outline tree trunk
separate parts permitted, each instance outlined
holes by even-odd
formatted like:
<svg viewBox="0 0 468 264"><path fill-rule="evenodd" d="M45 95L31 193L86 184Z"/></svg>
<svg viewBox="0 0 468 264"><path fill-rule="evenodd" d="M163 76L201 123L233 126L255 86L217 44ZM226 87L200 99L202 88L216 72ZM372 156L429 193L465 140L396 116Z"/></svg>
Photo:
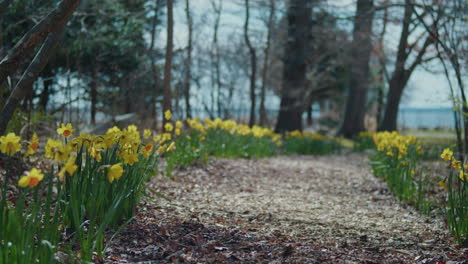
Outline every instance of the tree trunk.
<svg viewBox="0 0 468 264"><path fill-rule="evenodd" d="M214 52L211 57L212 63L212 68L214 69L214 73L212 70L211 83L212 83L211 102L211 113L215 113L215 103L216 105L216 112L218 117L220 117L222 112L221 89L222 89L221 78L220 50L218 42L218 35L220 23L222 8L222 1L220 0L216 4L216 0L213 0L211 3L215 16L213 32L213 41L212 43Z"/></svg>
<svg viewBox="0 0 468 264"><path fill-rule="evenodd" d="M158 20L158 16L161 0L155 0L154 15L152 23L151 36L150 46L149 48L151 59L151 72L153 80L153 84L154 86L151 93L151 107L152 127L156 129L157 127L156 101L157 94L158 90L158 73L156 65L154 50L156 33L156 29Z"/></svg>
<svg viewBox="0 0 468 264"><path fill-rule="evenodd" d="M406 52L406 49L408 45L409 29L410 23L411 25L412 8L410 5L410 0L405 0L405 9L403 22L403 26L400 38L395 65L395 68L389 83L389 90L386 107L385 106L384 116L380 125L379 126L379 131L393 131L397 129L397 118L400 99L403 91L403 88L406 83L403 84L404 74L405 70L404 66L408 55Z"/></svg>
<svg viewBox="0 0 468 264"><path fill-rule="evenodd" d="M434 41L431 35L429 33L415 58L415 59L411 65L407 68L404 67L408 59L413 46L408 44L408 39L410 34L409 27L412 22L413 7L412 6L411 0L405 0L405 11L403 23L403 27L400 39L395 65L395 69L390 80L388 97L383 119L379 127L379 131L393 131L397 129L397 122L399 106L404 89L411 75L417 66L421 64L424 55L427 49ZM434 23L434 25L438 23L438 18Z"/></svg>
<svg viewBox="0 0 468 264"><path fill-rule="evenodd" d="M8 123L21 100L25 97L33 83L36 79L47 63L49 59L56 50L58 44L65 30L65 22L54 32L50 33L35 57L22 76L11 93L0 115L0 136L5 133Z"/></svg>
<svg viewBox="0 0 468 264"><path fill-rule="evenodd" d="M97 65L94 65L90 83L90 88L91 108L90 115L91 121L92 126L96 124L97 100L97 96L98 96L97 90L97 86L98 82L97 77L98 70L97 69Z"/></svg>
<svg viewBox="0 0 468 264"><path fill-rule="evenodd" d="M265 51L265 55L263 67L262 78L262 82L260 98L260 107L259 111L260 117L260 126L264 126L267 125L267 116L265 107L265 103L267 76L269 63L269 59L271 42L271 38L273 27L275 11L276 11L275 6L275 0L270 0L270 12L268 20L267 39Z"/></svg>
<svg viewBox="0 0 468 264"><path fill-rule="evenodd" d="M173 0L167 0L167 39L165 60L164 83L164 90L163 105L162 120L163 118L162 127L163 132L164 130L164 125L169 121L164 118L164 112L168 111L168 110L172 112L172 106L171 102L172 98L171 91L171 70L172 66L173 44Z"/></svg>
<svg viewBox="0 0 468 264"><path fill-rule="evenodd" d="M279 133L283 133L287 131L302 130L302 115L304 107L303 103L303 98L306 78L307 56L309 44L307 43L309 40L312 9L312 4L317 1L301 0L291 0L287 11L288 25L288 35L286 47L283 76L283 81L281 93L281 97L280 110L276 124L275 131Z"/></svg>
<svg viewBox="0 0 468 264"><path fill-rule="evenodd" d="M313 111L313 101L312 101L307 108L307 124L309 127L312 126L313 122L313 115L312 117Z"/></svg>
<svg viewBox="0 0 468 264"><path fill-rule="evenodd" d="M255 123L255 119L256 97L255 91L256 75L256 65L257 61L255 48L252 45L249 38L248 29L249 25L250 13L249 0L245 0L246 10L246 15L244 27L244 33L245 41L250 53L251 64L250 85L250 96L251 104L250 111L249 126L252 127Z"/></svg>
<svg viewBox="0 0 468 264"><path fill-rule="evenodd" d="M190 100L190 95L191 75L192 53L192 40L193 24L190 7L189 2L189 0L186 0L186 14L188 30L188 34L187 57L186 67L185 88L184 92L185 100L186 119L190 119L192 118Z"/></svg>
<svg viewBox="0 0 468 264"><path fill-rule="evenodd" d="M372 47L372 41L371 37L372 33L373 7L373 0L358 0L356 15L354 22L353 41L352 45L351 58L352 62L351 69L351 74L345 114L340 133L347 138L354 138L361 132L365 130L364 123L365 111L369 82L369 64L370 54Z"/></svg>
<svg viewBox="0 0 468 264"><path fill-rule="evenodd" d="M47 68L45 76L44 74L43 85L43 90L40 95L39 102L39 108L43 110L42 111L46 112L52 87L52 86L54 82L52 70L48 66Z"/></svg>
<svg viewBox="0 0 468 264"><path fill-rule="evenodd" d="M2 60L0 63L0 84L4 83L7 77L14 72L23 64L24 60L28 58L33 54L35 47L41 43L50 33L56 31L58 27L64 25L72 15L74 11L79 5L81 1L79 0L63 0L56 9L55 9L50 13L23 36L19 42L14 46Z"/></svg>

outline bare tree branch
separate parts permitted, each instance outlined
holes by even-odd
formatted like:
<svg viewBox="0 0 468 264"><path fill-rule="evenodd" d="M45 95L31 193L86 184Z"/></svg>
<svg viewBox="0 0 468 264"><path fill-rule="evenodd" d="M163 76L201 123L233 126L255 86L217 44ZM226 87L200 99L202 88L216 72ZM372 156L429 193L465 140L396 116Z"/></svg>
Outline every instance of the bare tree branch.
<svg viewBox="0 0 468 264"><path fill-rule="evenodd" d="M80 3L80 0L63 0L57 8L56 8L24 35L20 41L10 50L0 63L0 84L4 82L9 75L18 69L25 59L30 57L34 51L36 46L40 44L49 34L65 23L66 23Z"/></svg>

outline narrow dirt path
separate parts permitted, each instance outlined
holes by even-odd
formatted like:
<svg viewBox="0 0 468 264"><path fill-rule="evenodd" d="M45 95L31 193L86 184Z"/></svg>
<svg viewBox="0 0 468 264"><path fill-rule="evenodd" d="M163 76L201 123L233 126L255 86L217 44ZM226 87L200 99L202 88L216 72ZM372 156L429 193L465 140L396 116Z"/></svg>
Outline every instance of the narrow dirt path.
<svg viewBox="0 0 468 264"><path fill-rule="evenodd" d="M205 165L175 172L173 180L157 177L152 180L151 185L170 197L170 202L158 200L156 205L148 203L137 219L125 229L115 241L108 258L116 262L135 262L142 261L184 263L445 263L450 260L457 264L468 258L468 251L456 247L441 219L422 216L409 207L395 200L382 181L370 174L366 156L353 154L344 156L284 156L255 160L235 159L218 159Z"/></svg>

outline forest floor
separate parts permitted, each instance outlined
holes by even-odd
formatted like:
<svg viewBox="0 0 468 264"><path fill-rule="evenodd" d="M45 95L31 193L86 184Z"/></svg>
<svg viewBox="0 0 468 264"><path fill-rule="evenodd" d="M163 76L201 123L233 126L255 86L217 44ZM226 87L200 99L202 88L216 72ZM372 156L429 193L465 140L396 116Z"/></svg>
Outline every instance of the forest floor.
<svg viewBox="0 0 468 264"><path fill-rule="evenodd" d="M468 251L457 246L442 219L421 215L411 207L403 204L394 198L382 180L375 178L370 172L367 156L360 154L330 156L284 156L254 160L238 159L215 159L206 164L175 171L172 180L158 175L149 184L172 200L168 201L155 197L154 201L148 200L141 206L139 215L116 237L107 253L106 262L119 263L467 263Z"/></svg>

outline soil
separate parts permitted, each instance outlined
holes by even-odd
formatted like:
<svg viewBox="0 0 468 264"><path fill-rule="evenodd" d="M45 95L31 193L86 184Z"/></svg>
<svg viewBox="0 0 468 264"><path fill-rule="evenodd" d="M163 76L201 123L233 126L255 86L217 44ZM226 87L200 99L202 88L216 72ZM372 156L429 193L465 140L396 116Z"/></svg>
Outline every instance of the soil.
<svg viewBox="0 0 468 264"><path fill-rule="evenodd" d="M172 179L161 176L153 177L150 186L168 197L170 202L154 195L153 199L146 199L139 210L139 214L113 241L107 253L105 262L114 263L468 263L468 250L458 247L442 218L421 215L411 207L396 200L381 179L375 178L370 172L367 156L360 154L329 156L282 156L255 160L239 159L216 159L205 164L175 171Z"/></svg>

